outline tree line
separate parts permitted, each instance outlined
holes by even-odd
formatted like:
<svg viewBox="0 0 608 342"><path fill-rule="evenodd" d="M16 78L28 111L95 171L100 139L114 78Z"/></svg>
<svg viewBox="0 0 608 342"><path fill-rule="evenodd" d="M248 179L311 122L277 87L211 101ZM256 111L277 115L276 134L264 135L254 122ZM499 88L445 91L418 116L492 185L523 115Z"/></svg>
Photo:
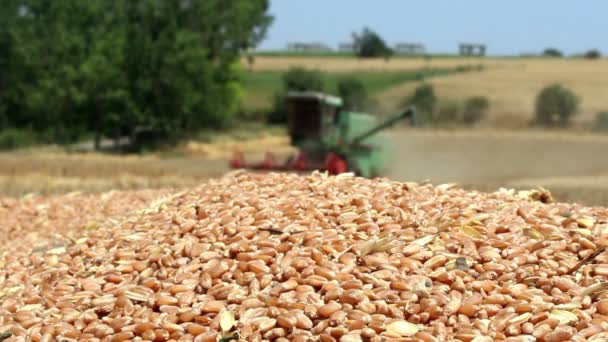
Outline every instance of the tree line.
<svg viewBox="0 0 608 342"><path fill-rule="evenodd" d="M237 113L242 90L239 84L239 56L243 50L253 47L262 40L273 18L268 14L269 0L175 0L171 1L155 0L5 0L0 8L0 130L14 128L30 132L49 142L71 143L87 135L93 136L97 146L102 137L117 137L131 134L140 126L179 135L205 127L222 127Z"/></svg>

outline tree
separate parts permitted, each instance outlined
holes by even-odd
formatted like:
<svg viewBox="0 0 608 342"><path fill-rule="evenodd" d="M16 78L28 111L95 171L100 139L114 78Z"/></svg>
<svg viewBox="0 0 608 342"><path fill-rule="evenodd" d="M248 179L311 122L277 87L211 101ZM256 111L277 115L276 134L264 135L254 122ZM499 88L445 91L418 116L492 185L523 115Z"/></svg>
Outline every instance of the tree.
<svg viewBox="0 0 608 342"><path fill-rule="evenodd" d="M337 89L338 91L338 95L342 98L343 102L343 108L346 110L364 110L369 104L370 99L367 90L362 82L356 78L352 77L347 77L349 78L344 78L338 81Z"/></svg>
<svg viewBox="0 0 608 342"><path fill-rule="evenodd" d="M542 89L537 96L536 101L536 116L537 122L543 125L549 126L557 124L565 125L569 124L571 119L577 112L580 100L571 90L559 84L552 84Z"/></svg>
<svg viewBox="0 0 608 342"><path fill-rule="evenodd" d="M295 67L289 69L283 76L283 84L284 90L289 91L323 91L324 87L322 76L319 70L312 70L304 68L299 67Z"/></svg>
<svg viewBox="0 0 608 342"><path fill-rule="evenodd" d="M380 36L380 35L368 28L364 28L361 33L353 33L353 44L355 48L356 55L363 58L378 57L388 58L394 53L388 46L384 40Z"/></svg>
<svg viewBox="0 0 608 342"><path fill-rule="evenodd" d="M555 48L548 48L544 50L542 55L545 57L548 57L559 58L563 57L563 53L559 50Z"/></svg>
<svg viewBox="0 0 608 342"><path fill-rule="evenodd" d="M252 1L242 0L227 2L219 0L192 0L188 2L144 2L138 6L130 5L127 39L127 49L132 50L136 46L138 52L129 54L127 62L129 88L134 95L140 116L146 118L143 124L178 133L203 127L220 127L226 124L238 109L238 100L242 92L238 84L240 69L237 65L240 53L256 45L262 39L272 19L267 15L268 1L264 0ZM174 115L177 108L180 115Z"/></svg>
<svg viewBox="0 0 608 342"><path fill-rule="evenodd" d="M600 51L596 49L593 49L588 51L584 54L585 58L590 59L597 59L601 58L601 53Z"/></svg>
<svg viewBox="0 0 608 342"><path fill-rule="evenodd" d="M6 0L0 10L0 126L31 129L59 143L74 141L85 133L94 132L97 147L102 136L116 137L130 133L140 126L153 127L179 136L202 127L220 127L226 124L238 110L242 91L239 84L241 69L239 65L240 53L258 44L264 36L272 19L267 13L269 5L268 0L239 0L227 2L218 0L159 1L141 0L89 1L67 0Z"/></svg>

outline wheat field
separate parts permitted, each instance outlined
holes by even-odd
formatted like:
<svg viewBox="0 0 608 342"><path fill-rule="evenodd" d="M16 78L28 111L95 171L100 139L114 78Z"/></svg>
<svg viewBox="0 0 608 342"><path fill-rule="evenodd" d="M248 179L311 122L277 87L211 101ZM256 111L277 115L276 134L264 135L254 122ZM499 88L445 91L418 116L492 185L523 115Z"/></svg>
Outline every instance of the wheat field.
<svg viewBox="0 0 608 342"><path fill-rule="evenodd" d="M429 79L428 82L434 85L438 97L445 100L460 100L473 96L487 96L492 105L485 125L497 127L525 127L533 117L535 96L543 87L552 83L561 83L571 88L582 99L580 111L575 120L579 124L590 123L599 111L608 110L608 59L591 60L579 59L513 58L436 58L429 60L421 58L395 58L387 62L381 59L361 60L353 58L339 57L324 58L320 57L257 57L254 66L254 70L285 70L291 67L298 66L328 71L393 71L448 67L484 65L484 69L478 72L460 73ZM419 83L412 82L393 87L376 96L378 101L387 110L394 110L405 97L409 95Z"/></svg>
<svg viewBox="0 0 608 342"><path fill-rule="evenodd" d="M608 205L608 160L602 157L608 148L608 136L596 134L533 130L518 131L481 129L473 130L398 129L389 131L392 144L390 166L384 175L398 181L429 181L434 184L456 182L470 189L492 191L502 187L529 189L541 186L548 188L559 201L573 201L593 205ZM218 177L230 171L228 161L234 149L244 150L249 160L262 160L264 150L276 152L279 158L290 151L286 138L278 136L274 138L261 138L238 143L225 141L214 147L208 144L185 144L179 157L164 158L158 155L122 157L94 154L69 154L42 152L27 154L0 154L0 196L20 196L28 193L55 194L76 191L95 192L115 189L178 188L196 185L212 177Z"/></svg>

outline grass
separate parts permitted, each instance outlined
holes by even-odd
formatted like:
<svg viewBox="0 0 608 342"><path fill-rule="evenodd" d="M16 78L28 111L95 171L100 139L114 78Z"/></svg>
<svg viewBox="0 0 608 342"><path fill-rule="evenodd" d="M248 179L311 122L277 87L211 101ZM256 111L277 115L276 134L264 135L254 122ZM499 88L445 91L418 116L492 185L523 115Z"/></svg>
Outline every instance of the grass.
<svg viewBox="0 0 608 342"><path fill-rule="evenodd" d="M412 70L405 70L396 72L382 71L342 72L326 72L322 74L326 92L337 94L337 86L340 79L351 77L357 79L363 83L372 96L402 84L432 77L437 77L467 71L462 66L460 67ZM282 79L283 71L255 71L244 74L243 79L243 86L247 95L244 105L249 110L257 110L269 108L272 103L273 95L282 89Z"/></svg>

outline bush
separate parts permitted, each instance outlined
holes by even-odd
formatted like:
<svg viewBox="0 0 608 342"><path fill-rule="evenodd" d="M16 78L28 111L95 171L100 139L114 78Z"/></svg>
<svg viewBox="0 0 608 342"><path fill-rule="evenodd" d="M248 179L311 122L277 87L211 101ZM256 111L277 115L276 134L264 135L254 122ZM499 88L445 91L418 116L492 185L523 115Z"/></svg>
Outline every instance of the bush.
<svg viewBox="0 0 608 342"><path fill-rule="evenodd" d="M542 55L545 57L549 57L558 58L563 57L563 53L559 50L555 48L548 48L544 50Z"/></svg>
<svg viewBox="0 0 608 342"><path fill-rule="evenodd" d="M588 59L598 59L602 56L601 55L600 51L596 49L592 49L592 50L587 51L584 56Z"/></svg>
<svg viewBox="0 0 608 342"><path fill-rule="evenodd" d="M32 133L28 131L15 129L7 129L0 132L0 150L12 150L20 148L28 147L36 144L37 140L36 136Z"/></svg>
<svg viewBox="0 0 608 342"><path fill-rule="evenodd" d="M322 76L320 71L315 70L311 70L299 67L291 68L283 75L283 86L286 91L322 91L324 87Z"/></svg>
<svg viewBox="0 0 608 342"><path fill-rule="evenodd" d="M365 58L376 57L383 57L387 59L394 53L388 46L384 40L380 36L380 35L373 31L368 28L364 28L361 34L353 33L353 42L355 47L355 51L357 56Z"/></svg>
<svg viewBox="0 0 608 342"><path fill-rule="evenodd" d="M598 113L595 120L594 129L600 131L608 131L608 111L604 111L599 113Z"/></svg>
<svg viewBox="0 0 608 342"><path fill-rule="evenodd" d="M418 117L417 121L421 124L428 123L432 121L436 106L438 100L435 94L433 86L430 84L422 84L416 88L413 95L405 101L404 105L411 105L415 106L417 115Z"/></svg>
<svg viewBox="0 0 608 342"><path fill-rule="evenodd" d="M487 98L482 96L475 96L477 97L472 97L466 100L464 107L463 120L464 124L474 124L480 121L486 114L489 108L489 102Z"/></svg>
<svg viewBox="0 0 608 342"><path fill-rule="evenodd" d="M337 85L338 95L342 98L344 105L344 110L364 110L368 107L369 103L369 96L367 90L364 85L361 81L353 77L350 77L339 80Z"/></svg>
<svg viewBox="0 0 608 342"><path fill-rule="evenodd" d="M547 126L554 125L558 123L565 126L570 123L571 117L577 113L580 100L571 90L559 84L554 84L546 87L539 92L536 99L536 117L537 123Z"/></svg>

